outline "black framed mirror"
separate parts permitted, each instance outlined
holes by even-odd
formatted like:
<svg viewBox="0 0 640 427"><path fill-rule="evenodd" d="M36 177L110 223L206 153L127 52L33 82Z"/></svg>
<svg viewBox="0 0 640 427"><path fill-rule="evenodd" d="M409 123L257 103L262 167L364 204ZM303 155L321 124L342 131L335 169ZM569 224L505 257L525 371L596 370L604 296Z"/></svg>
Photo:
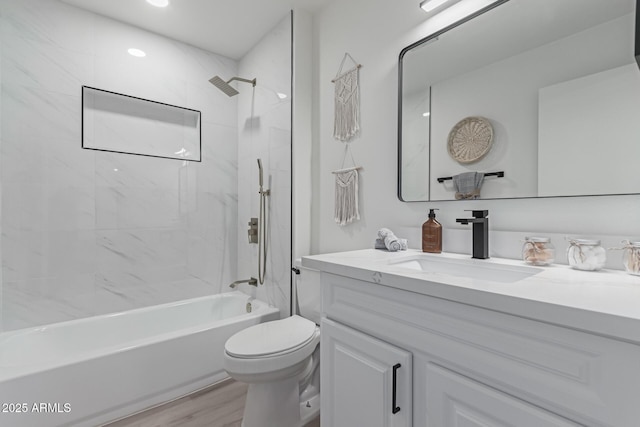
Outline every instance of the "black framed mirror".
<svg viewBox="0 0 640 427"><path fill-rule="evenodd" d="M484 173L478 198L489 199L628 194L640 194L640 175L635 172L640 153L640 70L636 62L636 0L562 0L501 0L470 16L403 49L399 55L398 196L401 201L455 200L460 177Z"/></svg>

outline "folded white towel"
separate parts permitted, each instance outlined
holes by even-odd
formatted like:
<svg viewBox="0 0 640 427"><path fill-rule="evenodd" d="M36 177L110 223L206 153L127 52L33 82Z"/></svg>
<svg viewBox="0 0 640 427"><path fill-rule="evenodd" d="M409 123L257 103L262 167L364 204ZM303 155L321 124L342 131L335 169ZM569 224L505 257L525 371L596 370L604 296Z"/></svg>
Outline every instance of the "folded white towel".
<svg viewBox="0 0 640 427"><path fill-rule="evenodd" d="M384 241L384 244L387 250L393 252L397 251L402 250L402 244L399 240L391 230L386 228L383 228L378 231L378 238Z"/></svg>
<svg viewBox="0 0 640 427"><path fill-rule="evenodd" d="M378 230L377 234L378 238L380 238L384 239L387 235L391 234L392 235L394 234L390 229L386 228L382 228Z"/></svg>
<svg viewBox="0 0 640 427"><path fill-rule="evenodd" d="M375 240L374 247L376 249L387 249L387 248L385 244L384 239L378 238ZM407 239L398 238L398 242L399 242L401 246L401 250L407 250L408 248L408 243Z"/></svg>

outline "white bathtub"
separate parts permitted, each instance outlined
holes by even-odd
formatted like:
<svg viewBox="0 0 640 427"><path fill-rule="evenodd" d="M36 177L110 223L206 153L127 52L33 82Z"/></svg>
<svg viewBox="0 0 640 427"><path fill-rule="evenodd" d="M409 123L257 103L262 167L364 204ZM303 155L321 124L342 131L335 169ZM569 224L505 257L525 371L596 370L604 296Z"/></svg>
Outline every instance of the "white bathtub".
<svg viewBox="0 0 640 427"><path fill-rule="evenodd" d="M193 299L123 312L9 332L0 335L0 426L12 427L96 426L186 394L226 378L223 368L223 350L225 341L234 333L251 325L279 318L279 310L239 292L224 294ZM251 312L247 313L247 302L251 302Z"/></svg>

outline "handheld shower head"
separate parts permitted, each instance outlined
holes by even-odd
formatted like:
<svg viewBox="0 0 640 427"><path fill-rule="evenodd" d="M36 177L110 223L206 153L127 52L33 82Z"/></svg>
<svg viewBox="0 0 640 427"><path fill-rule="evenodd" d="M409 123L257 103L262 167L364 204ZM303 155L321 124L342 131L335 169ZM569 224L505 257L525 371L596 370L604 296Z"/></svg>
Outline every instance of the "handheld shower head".
<svg viewBox="0 0 640 427"><path fill-rule="evenodd" d="M259 169L259 185L262 190L263 184L263 171L261 159L258 158L257 161Z"/></svg>
<svg viewBox="0 0 640 427"><path fill-rule="evenodd" d="M208 81L219 89L224 93L230 97L237 95L239 92L234 88L229 85L229 83L235 80L250 83L255 87L257 79L250 80L238 77L234 77L227 81L224 80L218 76L215 76Z"/></svg>

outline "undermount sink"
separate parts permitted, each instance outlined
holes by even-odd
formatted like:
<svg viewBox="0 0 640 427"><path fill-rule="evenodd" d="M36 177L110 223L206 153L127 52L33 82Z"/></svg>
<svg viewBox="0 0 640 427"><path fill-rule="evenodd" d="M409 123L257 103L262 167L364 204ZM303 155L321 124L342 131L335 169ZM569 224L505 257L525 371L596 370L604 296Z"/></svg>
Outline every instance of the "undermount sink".
<svg viewBox="0 0 640 427"><path fill-rule="evenodd" d="M504 283L513 283L530 277L542 271L542 269L536 267L501 264L497 264L482 260L449 258L437 255L418 254L407 258L391 261L389 266L415 272L434 273L480 280Z"/></svg>

